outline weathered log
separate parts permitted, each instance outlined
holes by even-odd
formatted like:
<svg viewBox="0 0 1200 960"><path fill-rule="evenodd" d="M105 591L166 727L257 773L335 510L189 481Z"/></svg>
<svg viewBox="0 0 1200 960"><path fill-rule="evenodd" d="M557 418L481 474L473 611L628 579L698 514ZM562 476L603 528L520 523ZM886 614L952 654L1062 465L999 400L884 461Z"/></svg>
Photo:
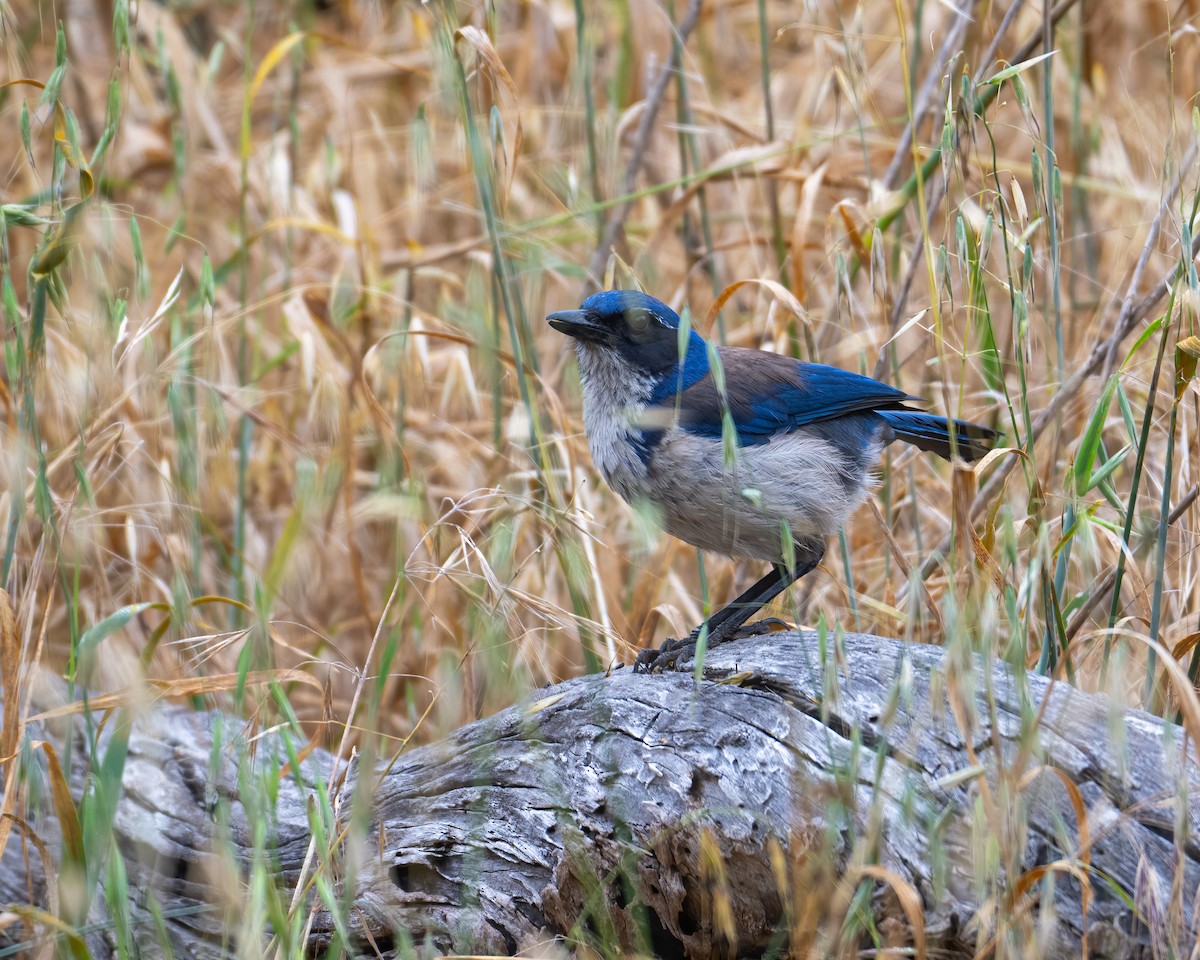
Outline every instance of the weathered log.
<svg viewBox="0 0 1200 960"><path fill-rule="evenodd" d="M1189 953L1197 942L1197 891L1200 887L1200 776L1184 730L1141 712L1114 710L1106 698L929 647L852 634L839 641L791 632L712 650L708 680L696 684L689 674L587 676L539 691L525 703L464 728L444 741L406 752L382 771L352 771L340 790L339 823L324 825L330 837L349 826L336 858L319 848L309 862L314 785L329 776L331 759L315 751L292 773L278 737L264 736L247 752L237 720L173 707L146 712L133 724L114 833L127 878L128 902L121 905L141 954L210 957L254 952L268 920L247 914L245 883L255 862L277 886L285 907L304 868L349 902L341 932L353 950L511 953L560 938L670 956L759 955L774 949L825 955L888 943L937 946L939 955L1080 955L1120 958ZM10 904L48 904L41 854L15 829L0 862L0 899ZM320 952L340 934L324 900L307 892L299 904L309 952ZM96 891L85 936L94 957L115 955L114 907ZM24 817L57 859L58 824L45 789L25 791ZM72 779L77 796L85 781L82 723L76 723ZM7 927L8 944L48 935L26 922ZM248 813L265 801L264 781L278 785L272 812Z"/></svg>

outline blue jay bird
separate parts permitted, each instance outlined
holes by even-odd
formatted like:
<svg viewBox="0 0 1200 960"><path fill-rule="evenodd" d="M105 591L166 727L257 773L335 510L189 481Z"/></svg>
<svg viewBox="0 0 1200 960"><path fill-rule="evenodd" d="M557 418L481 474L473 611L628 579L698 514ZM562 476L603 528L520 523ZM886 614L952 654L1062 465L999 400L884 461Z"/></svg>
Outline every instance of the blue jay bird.
<svg viewBox="0 0 1200 960"><path fill-rule="evenodd" d="M827 536L836 533L867 494L882 447L898 438L948 459L955 454L969 462L984 456L998 435L992 429L907 408L917 398L866 376L755 349L710 346L695 330L681 332L679 315L661 301L635 290L612 290L589 296L578 309L549 314L548 324L574 339L582 387L584 424L593 461L611 487L630 503L649 502L670 534L697 547L729 556L769 561L773 570L683 639L640 653L635 669L651 671L668 667L693 649L702 629L707 628L709 645L762 630L744 626L753 613L819 564ZM727 455L729 436L737 440L732 456Z"/></svg>

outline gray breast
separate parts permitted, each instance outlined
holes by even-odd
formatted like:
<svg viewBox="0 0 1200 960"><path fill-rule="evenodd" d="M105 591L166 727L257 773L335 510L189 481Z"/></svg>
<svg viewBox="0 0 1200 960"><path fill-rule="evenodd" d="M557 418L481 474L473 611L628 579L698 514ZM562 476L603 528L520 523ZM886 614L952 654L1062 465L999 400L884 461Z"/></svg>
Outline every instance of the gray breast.
<svg viewBox="0 0 1200 960"><path fill-rule="evenodd" d="M794 541L823 538L837 532L854 509L862 502L869 488L870 475L861 469L857 455L852 466L845 452L827 438L804 428L778 436L763 445L739 448L732 463L725 463L721 442L694 436L678 429L668 431L656 448L641 491L656 504L668 533L698 547L728 555L778 562L783 554L783 530L785 525ZM879 444L870 444L863 457L878 457Z"/></svg>

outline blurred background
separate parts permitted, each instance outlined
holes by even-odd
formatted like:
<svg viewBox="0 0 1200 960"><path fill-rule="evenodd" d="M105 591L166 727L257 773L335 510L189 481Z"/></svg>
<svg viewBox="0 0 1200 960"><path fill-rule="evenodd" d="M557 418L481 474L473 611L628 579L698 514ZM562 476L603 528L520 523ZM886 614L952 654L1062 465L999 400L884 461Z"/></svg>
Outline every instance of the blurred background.
<svg viewBox="0 0 1200 960"><path fill-rule="evenodd" d="M776 612L801 624L961 646L1167 711L1200 637L1197 450L1194 96L1200 75L1196 1L1062 2L1052 13L1027 2L546 1L496 3L1 1L0 269L5 352L0 374L0 584L14 597L22 669L61 672L98 690L138 690L226 706L266 684L321 737L329 719L385 734L384 752L440 735L543 684L631 659L637 647L685 631L765 571L674 543L602 484L587 455L573 354L543 320L601 285L638 286L684 309L706 336L871 373L930 400L931 409L998 427L1006 447L970 472L899 446L885 457L877 494ZM620 227L612 256L599 246L608 224Z"/></svg>

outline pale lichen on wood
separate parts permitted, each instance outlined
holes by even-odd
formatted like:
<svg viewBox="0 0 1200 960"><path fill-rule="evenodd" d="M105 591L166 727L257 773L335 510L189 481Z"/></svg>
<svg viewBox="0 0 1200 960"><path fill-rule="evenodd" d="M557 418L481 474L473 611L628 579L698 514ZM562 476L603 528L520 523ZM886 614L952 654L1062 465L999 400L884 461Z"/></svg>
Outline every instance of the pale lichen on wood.
<svg viewBox="0 0 1200 960"><path fill-rule="evenodd" d="M360 951L514 953L567 937L668 956L756 956L775 949L826 955L869 941L936 946L940 955L971 956L982 946L1012 956L1011 943L1035 944L1044 956L1078 955L1085 934L1089 956L1150 957L1156 946L1188 953L1196 942L1200 849L1192 827L1200 816L1200 776L1184 730L1142 713L1112 709L1107 699L936 648L865 636L827 637L801 632L729 644L710 653L706 681L684 674L641 676L624 669L569 681L434 744L406 752L380 772L352 774L341 788L341 827L352 824L328 878L349 900L347 932ZM310 754L300 775L276 773L287 757L272 737L262 737L248 761L235 720L173 707L145 712L134 725L114 832L128 878L127 912L143 956L164 955L163 937L177 956L224 957L257 949L246 937L269 937L238 918L241 876L263 835L254 828L264 815L274 879L287 901L309 851L312 786L329 775L329 756ZM48 903L39 859L15 830L0 864L0 898L11 904ZM87 940L94 957L114 956L110 905L97 893ZM58 834L51 804L34 790L26 798L27 821L50 843ZM332 917L314 896L307 949L317 952L334 937ZM278 786L273 810L253 813L265 799L254 786L266 775ZM32 932L18 923L4 931L11 944ZM77 787L86 774L77 742L73 773ZM842 924L856 888L860 910ZM366 791L358 821L351 813L359 790ZM211 737L220 727L223 747L214 754ZM1076 803L1085 809L1082 843Z"/></svg>

